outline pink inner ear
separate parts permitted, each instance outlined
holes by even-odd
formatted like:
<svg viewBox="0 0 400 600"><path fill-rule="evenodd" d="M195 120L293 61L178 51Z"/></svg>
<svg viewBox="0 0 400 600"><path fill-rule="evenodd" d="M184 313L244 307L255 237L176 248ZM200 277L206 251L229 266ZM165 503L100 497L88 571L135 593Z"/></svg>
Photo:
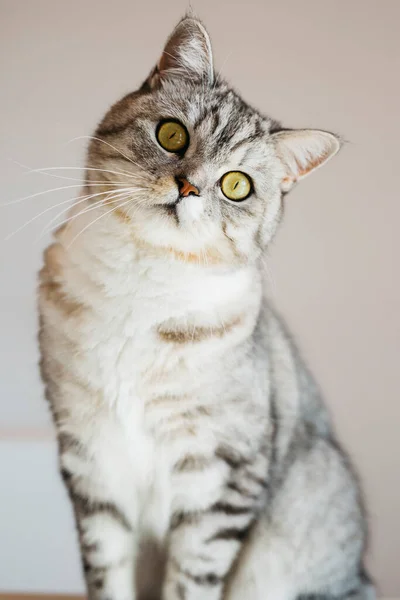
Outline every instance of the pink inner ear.
<svg viewBox="0 0 400 600"><path fill-rule="evenodd" d="M297 182L322 165L333 156L340 149L340 144L337 138L332 134L318 130L289 130L276 134L277 154L284 168L283 176L281 182L282 187L288 190Z"/></svg>
<svg viewBox="0 0 400 600"><path fill-rule="evenodd" d="M302 166L296 156L292 156L297 167L297 171L291 175L287 176L282 179L282 183L286 185L294 184L300 179L322 164L329 156L329 152L327 152L322 155L318 157L312 157L307 163L306 167Z"/></svg>
<svg viewBox="0 0 400 600"><path fill-rule="evenodd" d="M295 184L299 179L307 175L311 171L321 165L329 156L329 151L321 156L310 159L307 163L306 167L302 166L296 156L292 156L297 167L297 171L289 176L285 176L282 180L282 184L287 185Z"/></svg>
<svg viewBox="0 0 400 600"><path fill-rule="evenodd" d="M309 160L306 167L302 167L296 157L295 156L295 161L298 166L298 170L297 175L298 177L302 177L306 175L311 171L321 165L329 156L329 152L326 152L326 153L318 157Z"/></svg>

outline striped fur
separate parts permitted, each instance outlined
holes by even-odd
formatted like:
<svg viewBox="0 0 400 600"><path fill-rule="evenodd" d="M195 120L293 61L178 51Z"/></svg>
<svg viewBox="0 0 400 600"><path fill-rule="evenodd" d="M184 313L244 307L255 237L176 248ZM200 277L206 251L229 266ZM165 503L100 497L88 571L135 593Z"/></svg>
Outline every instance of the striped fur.
<svg viewBox="0 0 400 600"><path fill-rule="evenodd" d="M264 294L263 254L281 219L283 197L296 182L331 157L340 146L334 135L320 131L290 131L248 106L213 70L211 45L203 25L188 16L175 29L160 60L142 87L113 106L100 124L89 146L85 194L93 196L74 205L67 224L56 232L54 243L46 252L39 286L41 369L58 436L61 473L74 507L89 600L244 600L302 600L310 598L374 598L374 591L361 566L366 537L365 519L356 478L338 443L318 392L282 324L269 305ZM163 119L180 120L191 138L186 151L178 155L167 152L156 141L157 124ZM240 204L230 201L221 193L220 178L229 171L244 171L252 181L252 194ZM180 197L177 182L182 176L199 190L199 196Z"/></svg>

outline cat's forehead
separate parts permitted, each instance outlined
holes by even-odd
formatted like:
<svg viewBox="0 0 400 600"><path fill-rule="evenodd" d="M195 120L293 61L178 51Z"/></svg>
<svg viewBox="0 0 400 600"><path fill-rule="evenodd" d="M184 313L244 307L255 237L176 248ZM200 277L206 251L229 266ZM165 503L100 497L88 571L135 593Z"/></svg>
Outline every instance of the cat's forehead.
<svg viewBox="0 0 400 600"><path fill-rule="evenodd" d="M178 89L174 86L166 86L155 99L163 118L171 117L182 122L207 152L209 158L219 158L236 153L248 152L250 146L256 146L268 139L271 121L264 117L242 100L243 99L225 84L212 87L192 86L182 86Z"/></svg>
<svg viewBox="0 0 400 600"><path fill-rule="evenodd" d="M226 123L230 120L235 120L237 127L245 127L251 124L260 124L268 120L261 116L259 112L251 107L232 89L224 83L211 86L189 85L183 82L179 87L174 84L166 85L160 90L157 96L157 100L163 109L171 112L176 116L189 121L190 125L196 129L201 126L212 125L216 128L220 124Z"/></svg>

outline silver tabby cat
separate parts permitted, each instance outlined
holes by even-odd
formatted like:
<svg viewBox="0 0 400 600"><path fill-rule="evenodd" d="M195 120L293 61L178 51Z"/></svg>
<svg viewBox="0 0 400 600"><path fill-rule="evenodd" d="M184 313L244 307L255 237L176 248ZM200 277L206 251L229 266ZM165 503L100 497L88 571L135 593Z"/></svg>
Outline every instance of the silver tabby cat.
<svg viewBox="0 0 400 600"><path fill-rule="evenodd" d="M348 460L340 448L320 396L283 325L268 304L264 292L263 255L281 219L284 196L295 183L334 155L341 145L334 135L320 130L287 130L249 106L214 72L209 36L200 21L186 16L174 30L155 69L139 90L129 94L109 110L90 142L84 189L45 255L39 290L42 372L58 435L61 471L74 508L89 600L239 600L372 599L376 595L363 567L366 527L359 489Z"/></svg>

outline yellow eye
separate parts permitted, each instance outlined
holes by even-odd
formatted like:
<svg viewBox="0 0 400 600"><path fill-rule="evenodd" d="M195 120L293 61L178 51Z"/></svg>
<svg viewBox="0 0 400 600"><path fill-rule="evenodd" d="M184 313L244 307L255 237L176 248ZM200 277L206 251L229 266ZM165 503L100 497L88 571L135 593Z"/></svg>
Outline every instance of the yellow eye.
<svg viewBox="0 0 400 600"><path fill-rule="evenodd" d="M160 145L167 151L176 153L180 152L186 148L189 142L189 136L185 127L181 124L175 121L164 121L157 127L157 138Z"/></svg>
<svg viewBox="0 0 400 600"><path fill-rule="evenodd" d="M235 201L241 201L247 198L250 194L252 190L252 184L250 178L240 171L233 171L225 174L221 180L221 189L224 195L229 199Z"/></svg>

